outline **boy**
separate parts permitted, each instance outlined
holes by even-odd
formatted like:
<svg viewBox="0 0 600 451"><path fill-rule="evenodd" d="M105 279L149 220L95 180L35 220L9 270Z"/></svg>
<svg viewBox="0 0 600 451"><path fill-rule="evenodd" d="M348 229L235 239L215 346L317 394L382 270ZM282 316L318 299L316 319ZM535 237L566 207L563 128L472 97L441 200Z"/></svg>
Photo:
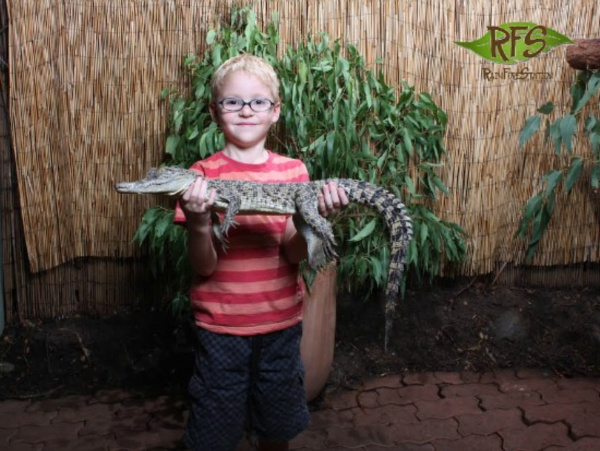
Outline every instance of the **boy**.
<svg viewBox="0 0 600 451"><path fill-rule="evenodd" d="M215 191L208 192L204 179L199 177L180 199L174 220L187 226L189 255L195 277L190 293L191 307L196 325L199 348L189 389L193 402L184 440L191 449L201 451L234 451L243 434L244 426L257 440L257 449L264 451L287 450L289 441L307 427L309 419L303 384L303 370L300 353L303 286L298 271L298 263L307 256L306 242L296 231L291 217L270 215L236 216L238 225L229 231L227 251L215 240L210 222L210 211L215 199ZM263 148L269 129L280 116L279 81L272 67L261 58L243 54L226 61L215 73L212 82L210 112L223 131L226 144L221 151L191 166L208 178L238 179L266 182L296 182L309 180L306 166L300 161L275 154ZM349 203L343 190L330 183L319 197L319 211L324 217L337 212Z"/></svg>

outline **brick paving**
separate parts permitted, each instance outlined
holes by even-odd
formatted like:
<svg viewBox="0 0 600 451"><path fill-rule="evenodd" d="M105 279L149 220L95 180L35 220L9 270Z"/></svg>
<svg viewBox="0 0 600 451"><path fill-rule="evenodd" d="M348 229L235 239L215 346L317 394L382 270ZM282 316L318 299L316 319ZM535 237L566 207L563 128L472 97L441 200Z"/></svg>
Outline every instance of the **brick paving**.
<svg viewBox="0 0 600 451"><path fill-rule="evenodd" d="M560 378L547 372L536 370L503 370L491 373L426 373L385 376L366 381L360 386L333 394L326 398L313 413L311 427L293 441L291 448L296 451L326 450L388 451L392 450L409 451L583 451L600 450L600 378ZM73 396L58 399L0 400L0 450L15 451L155 451L175 449L183 430L187 414L186 401L169 397L141 398L131 393L107 390L92 397ZM237 451L250 451L248 443L241 443Z"/></svg>

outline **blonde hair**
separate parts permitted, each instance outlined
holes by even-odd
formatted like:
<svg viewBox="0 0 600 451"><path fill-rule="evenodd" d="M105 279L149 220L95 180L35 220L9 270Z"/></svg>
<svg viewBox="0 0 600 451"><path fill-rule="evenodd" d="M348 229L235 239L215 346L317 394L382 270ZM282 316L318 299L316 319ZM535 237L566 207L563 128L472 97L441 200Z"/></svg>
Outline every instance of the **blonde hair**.
<svg viewBox="0 0 600 451"><path fill-rule="evenodd" d="M225 82L227 77L232 73L240 71L257 78L267 87L271 90L275 102L279 102L279 89L280 83L274 68L264 59L247 53L243 53L227 60L217 69L213 75L211 83L211 91L212 99L216 100L218 94Z"/></svg>

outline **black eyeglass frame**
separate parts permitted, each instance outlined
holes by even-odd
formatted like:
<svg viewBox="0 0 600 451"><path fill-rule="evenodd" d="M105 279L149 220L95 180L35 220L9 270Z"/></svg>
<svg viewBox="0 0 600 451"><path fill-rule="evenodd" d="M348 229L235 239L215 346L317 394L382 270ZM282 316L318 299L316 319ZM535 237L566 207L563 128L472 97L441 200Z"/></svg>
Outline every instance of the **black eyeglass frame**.
<svg viewBox="0 0 600 451"><path fill-rule="evenodd" d="M267 98L256 98L249 101L245 101L242 99L233 97L231 98L225 98L217 102L224 111L231 112L240 112L247 104L251 110L257 113L265 112L269 111L274 108L277 103ZM259 110L255 109L256 103L257 101L262 102L266 102L270 105L265 110L260 109ZM236 100L238 106L234 109L229 108L224 106L224 102Z"/></svg>

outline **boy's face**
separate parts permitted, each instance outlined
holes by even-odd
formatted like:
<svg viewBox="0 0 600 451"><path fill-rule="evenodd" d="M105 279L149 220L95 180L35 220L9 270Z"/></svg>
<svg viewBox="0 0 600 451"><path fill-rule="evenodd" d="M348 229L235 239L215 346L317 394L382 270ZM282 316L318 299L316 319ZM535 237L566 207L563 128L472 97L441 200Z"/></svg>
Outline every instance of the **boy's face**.
<svg viewBox="0 0 600 451"><path fill-rule="evenodd" d="M270 126L278 120L280 113L280 104L275 99L268 86L255 77L244 72L235 72L227 76L217 97L210 105L211 116L221 127L227 142L233 144L242 149L253 147L266 139ZM246 104L238 111L227 111L227 109L235 109L236 99L245 102L261 99L251 105L259 112L253 110L250 105ZM265 111L261 110L268 107Z"/></svg>

